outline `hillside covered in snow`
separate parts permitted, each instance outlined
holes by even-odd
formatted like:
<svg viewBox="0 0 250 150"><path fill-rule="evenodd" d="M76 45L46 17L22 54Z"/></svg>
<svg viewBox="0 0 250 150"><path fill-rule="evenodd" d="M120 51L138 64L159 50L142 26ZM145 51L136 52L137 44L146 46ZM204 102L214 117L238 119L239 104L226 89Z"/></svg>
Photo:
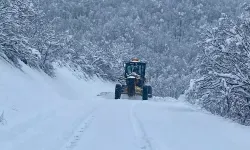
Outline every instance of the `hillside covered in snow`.
<svg viewBox="0 0 250 150"><path fill-rule="evenodd" d="M180 95L185 95L187 101L199 106L213 114L227 118L244 125L250 125L250 79L249 75L250 69L250 5L248 0L129 0L46 0L41 1L33 0L0 0L0 7L0 90L1 102L8 108L1 116L1 122L5 123L4 116L12 115L19 119L16 107L12 100L18 98L23 98L18 102L20 107L38 105L47 105L46 101L52 98L56 100L65 99L82 99L82 95L90 93L80 89L86 85L74 79L72 85L66 82L62 82L64 73L58 73L63 68L68 68L75 78L90 82L94 79L114 83L123 71L123 62L135 57L147 62L147 76L154 90L154 95L161 97L171 97L177 99ZM20 70L25 74L5 74L6 70L16 72ZM103 90L93 83L93 89ZM3 111L3 105L0 104L0 111ZM33 91L27 90L28 85ZM23 99L31 102L26 104ZM34 82L27 82L37 78ZM10 76L14 79L7 80Z"/></svg>

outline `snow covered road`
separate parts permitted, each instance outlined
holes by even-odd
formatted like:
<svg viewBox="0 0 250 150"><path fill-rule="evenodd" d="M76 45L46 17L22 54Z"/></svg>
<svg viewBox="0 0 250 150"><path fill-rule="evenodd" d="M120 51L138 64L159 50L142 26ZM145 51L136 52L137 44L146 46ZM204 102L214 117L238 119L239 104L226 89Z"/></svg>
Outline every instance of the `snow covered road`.
<svg viewBox="0 0 250 150"><path fill-rule="evenodd" d="M250 129L224 120L220 118L199 111L181 102L166 98L166 101L156 101L152 100L148 101L130 100L123 99L121 100L115 100L96 97L96 99L84 104L82 104L78 101L68 103L64 102L58 107L45 111L14 127L10 130L9 134L5 134L5 137L1 137L0 145L2 150L81 150L85 149L90 150L139 150L143 149L148 150L230 150L244 150L250 146L249 140L250 134Z"/></svg>
<svg viewBox="0 0 250 150"><path fill-rule="evenodd" d="M85 131L76 130L75 137L67 142L71 147L64 147L67 149L82 150L82 149L95 150L139 150L143 149L148 150L209 150L243 150L250 146L249 140L250 134L249 128L238 125L199 111L181 102L173 101L173 99L169 99L169 101L161 102L152 101L114 100L105 100L101 107L91 114L92 119L89 124L84 121L82 127L86 125Z"/></svg>

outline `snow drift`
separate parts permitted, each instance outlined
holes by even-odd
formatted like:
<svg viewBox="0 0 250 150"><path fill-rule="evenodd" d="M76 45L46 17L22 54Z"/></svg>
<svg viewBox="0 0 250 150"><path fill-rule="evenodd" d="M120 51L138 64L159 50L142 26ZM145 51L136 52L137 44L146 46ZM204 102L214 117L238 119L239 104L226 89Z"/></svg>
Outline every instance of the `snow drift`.
<svg viewBox="0 0 250 150"><path fill-rule="evenodd" d="M12 144L15 140L15 143L19 143L26 138L30 138L39 133L40 137L36 140L38 140L44 136L47 136L48 140L63 133L64 134L70 133L74 126L73 121L76 125L80 120L76 118L75 113L81 115L90 109L90 107L96 103L94 97L103 90L108 92L113 90L113 86L111 83L107 83L97 78L87 81L77 79L69 69L65 68L57 68L56 73L57 77L53 79L44 73L30 68L24 64L22 64L22 71L16 68L4 61L0 60L0 122L0 141L1 149L5 150L18 148L19 144ZM51 135L41 135L42 130L48 130L50 126L55 128L55 124L60 126L56 129L51 129ZM40 123L48 127L45 129L39 127ZM43 146L46 150L46 146ZM60 136L64 137L64 135Z"/></svg>

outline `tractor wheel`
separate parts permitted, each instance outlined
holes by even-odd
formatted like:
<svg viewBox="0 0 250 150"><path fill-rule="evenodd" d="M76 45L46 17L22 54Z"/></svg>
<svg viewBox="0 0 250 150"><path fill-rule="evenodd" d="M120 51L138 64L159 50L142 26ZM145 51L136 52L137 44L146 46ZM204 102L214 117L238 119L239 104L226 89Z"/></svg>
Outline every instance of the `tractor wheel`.
<svg viewBox="0 0 250 150"><path fill-rule="evenodd" d="M120 99L121 97L122 90L122 86L120 84L116 84L115 91L115 99Z"/></svg>
<svg viewBox="0 0 250 150"><path fill-rule="evenodd" d="M148 97L151 98L152 98L152 86L148 86Z"/></svg>
<svg viewBox="0 0 250 150"><path fill-rule="evenodd" d="M143 86L142 96L142 100L148 100L148 86Z"/></svg>

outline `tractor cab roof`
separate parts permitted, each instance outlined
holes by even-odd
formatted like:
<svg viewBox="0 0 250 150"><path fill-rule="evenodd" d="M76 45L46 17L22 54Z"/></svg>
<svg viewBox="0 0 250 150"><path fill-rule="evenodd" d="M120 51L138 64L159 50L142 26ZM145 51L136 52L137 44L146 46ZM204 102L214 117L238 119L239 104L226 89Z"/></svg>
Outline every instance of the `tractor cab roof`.
<svg viewBox="0 0 250 150"><path fill-rule="evenodd" d="M132 57L131 62L139 62L141 61L137 58L133 58Z"/></svg>
<svg viewBox="0 0 250 150"><path fill-rule="evenodd" d="M146 62L141 62L140 59L136 58L132 58L129 62L126 62L126 64L146 64Z"/></svg>

